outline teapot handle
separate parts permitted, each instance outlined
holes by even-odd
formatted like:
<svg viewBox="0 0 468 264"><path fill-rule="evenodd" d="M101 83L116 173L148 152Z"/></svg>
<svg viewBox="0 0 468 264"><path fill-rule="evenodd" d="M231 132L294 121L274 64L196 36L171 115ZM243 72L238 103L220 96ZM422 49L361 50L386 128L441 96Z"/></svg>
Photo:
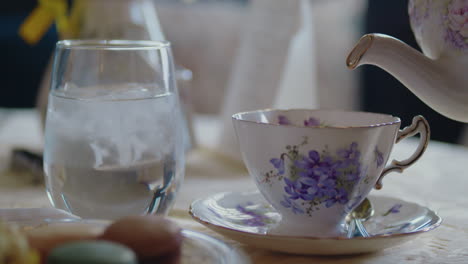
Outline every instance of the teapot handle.
<svg viewBox="0 0 468 264"><path fill-rule="evenodd" d="M390 164L385 167L375 185L375 189L382 189L382 180L385 175L393 171L401 173L407 168L416 162L422 156L426 149L428 145L430 137L430 128L428 123L426 119L422 116L418 115L413 118L411 125L406 127L398 132L396 139L396 143L399 143L402 139L413 136L417 134L420 134L419 144L415 152L408 158L402 161L394 160Z"/></svg>

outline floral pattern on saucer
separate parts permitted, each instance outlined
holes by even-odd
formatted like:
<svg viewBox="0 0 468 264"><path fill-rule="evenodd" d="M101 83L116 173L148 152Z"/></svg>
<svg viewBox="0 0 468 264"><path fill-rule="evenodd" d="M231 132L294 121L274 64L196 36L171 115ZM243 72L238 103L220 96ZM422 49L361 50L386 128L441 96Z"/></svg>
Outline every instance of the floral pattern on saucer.
<svg viewBox="0 0 468 264"><path fill-rule="evenodd" d="M350 254L368 252L379 250L406 242L419 234L429 231L440 225L441 219L436 213L425 207L395 198L375 196L368 197L371 201L375 210L374 215L363 223L366 229L370 233L371 237L336 238L297 237L279 233L269 234L269 230L273 228L281 219L280 215L267 203L259 192L242 193L233 192L229 193L220 193L204 199L200 199L192 203L190 211L193 218L213 230L240 242L258 247L291 253L306 254L323 254L327 255L340 254ZM330 247L331 240L337 247ZM347 243L354 243L350 248Z"/></svg>
<svg viewBox="0 0 468 264"><path fill-rule="evenodd" d="M263 227L267 225L276 222L271 219L265 215L265 212L268 212L269 208L265 207L255 208L255 205L251 202L247 202L246 204L240 204L236 206L236 210L240 213L247 215L245 216L250 216L250 218L242 219L241 223L247 226L256 227Z"/></svg>
<svg viewBox="0 0 468 264"><path fill-rule="evenodd" d="M398 203L394 205L388 210L388 211L383 214L382 215L382 216L386 216L390 214L400 213L400 210L403 205L399 203Z"/></svg>

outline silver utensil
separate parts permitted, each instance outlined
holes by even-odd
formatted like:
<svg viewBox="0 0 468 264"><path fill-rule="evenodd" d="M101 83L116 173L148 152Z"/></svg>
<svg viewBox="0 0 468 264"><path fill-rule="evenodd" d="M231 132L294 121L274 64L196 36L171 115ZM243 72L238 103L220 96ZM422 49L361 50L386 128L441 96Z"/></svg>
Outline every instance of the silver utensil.
<svg viewBox="0 0 468 264"><path fill-rule="evenodd" d="M374 210L371 203L369 199L366 198L355 209L350 214L351 219L350 222L349 227L348 238L351 238L357 235L357 236L368 237L370 236L366 229L365 228L362 222L367 220L368 219L374 214Z"/></svg>

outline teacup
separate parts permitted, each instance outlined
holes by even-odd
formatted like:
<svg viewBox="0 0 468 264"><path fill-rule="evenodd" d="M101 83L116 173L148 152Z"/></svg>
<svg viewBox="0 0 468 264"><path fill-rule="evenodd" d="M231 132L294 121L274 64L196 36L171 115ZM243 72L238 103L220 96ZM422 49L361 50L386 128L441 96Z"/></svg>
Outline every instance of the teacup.
<svg viewBox="0 0 468 264"><path fill-rule="evenodd" d="M389 115L364 112L356 112L333 110L297 110L263 110L233 114L233 122L244 161L260 192L282 217L279 225L269 232L298 236L333 237L345 236L346 231L345 217L364 200L374 186L378 190L382 187L382 178L391 171L401 172L420 158L426 149L431 134L427 121L421 116L414 117L411 125L399 131L401 122L399 118ZM402 161L393 160L390 164L386 165L394 144L405 138L420 133L419 145L411 157Z"/></svg>

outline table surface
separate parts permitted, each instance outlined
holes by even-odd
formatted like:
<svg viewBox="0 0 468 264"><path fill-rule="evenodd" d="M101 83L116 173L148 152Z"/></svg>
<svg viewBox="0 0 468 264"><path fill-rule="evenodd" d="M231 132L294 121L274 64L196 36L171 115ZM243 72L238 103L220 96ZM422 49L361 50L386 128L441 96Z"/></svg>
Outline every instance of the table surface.
<svg viewBox="0 0 468 264"><path fill-rule="evenodd" d="M195 130L199 145L187 155L187 159L185 180L170 216L184 228L200 231L213 236L244 250L254 263L411 263L468 263L468 189L468 174L463 167L468 161L468 148L439 142L431 141L425 155L414 165L401 174L393 173L387 176L382 190L372 192L373 195L382 195L396 197L431 208L443 218L443 223L439 228L424 234L404 244L375 253L351 256L317 257L289 255L252 248L223 237L191 219L188 213L188 208L193 200L220 192L254 190L255 186L242 164L222 158L211 150L215 141L217 123L215 118L199 117L195 119ZM44 186L33 186L20 176L8 170L11 148L20 147L40 150L42 146L42 135L37 114L32 110L1 110L0 115L0 169L4 172L0 173L0 208L12 208L51 207L44 190ZM407 156L418 146L415 140L406 140L396 145L392 156L403 157Z"/></svg>

